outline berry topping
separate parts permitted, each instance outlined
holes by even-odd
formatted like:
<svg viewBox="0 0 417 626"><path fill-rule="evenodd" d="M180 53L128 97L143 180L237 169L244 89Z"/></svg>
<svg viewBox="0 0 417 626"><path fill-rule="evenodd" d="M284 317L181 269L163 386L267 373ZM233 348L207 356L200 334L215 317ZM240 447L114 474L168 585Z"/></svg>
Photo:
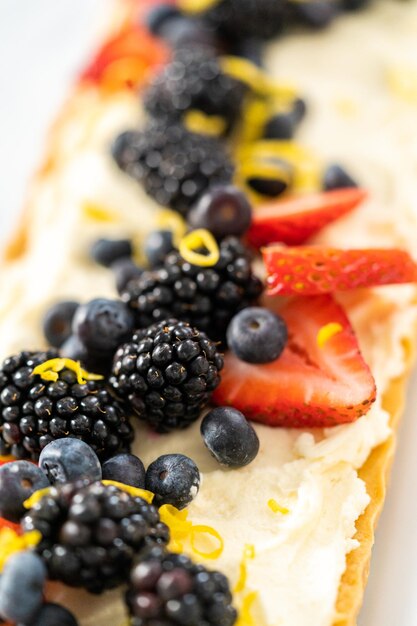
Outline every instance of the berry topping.
<svg viewBox="0 0 417 626"><path fill-rule="evenodd" d="M132 242L127 239L116 240L108 239L99 239L92 245L90 253L92 259L97 263L105 267L109 267L116 261L124 257L131 257L133 253Z"/></svg>
<svg viewBox="0 0 417 626"><path fill-rule="evenodd" d="M248 307L237 314L232 320L227 331L227 340L228 346L239 359L251 363L269 363L277 359L281 354L284 349L288 339L288 334L285 322L280 316L264 308L258 307Z"/></svg>
<svg viewBox="0 0 417 626"><path fill-rule="evenodd" d="M105 458L123 450L129 449L133 436L133 431L120 406L109 393L104 382L100 380L86 380L78 377L82 371L76 363L65 359L54 359L56 352L50 350L48 353L36 352L22 352L5 360L0 369L0 395L1 415L0 448L2 454L11 454L18 458L30 458L36 461L42 449L53 440L71 436L81 439L90 445L100 458ZM48 370L50 362L58 371ZM33 373L36 367L42 368L39 374Z"/></svg>
<svg viewBox="0 0 417 626"><path fill-rule="evenodd" d="M39 460L39 466L46 476L51 484L74 482L81 479L86 479L93 482L101 479L102 475L100 462L94 450L87 444L83 441L70 437L55 440L45 446L40 455Z"/></svg>
<svg viewBox="0 0 417 626"><path fill-rule="evenodd" d="M41 607L43 598L43 589L46 578L46 568L41 558L32 551L23 551L11 555L6 562L0 581L0 615L7 620L21 624L32 624Z"/></svg>
<svg viewBox="0 0 417 626"><path fill-rule="evenodd" d="M111 480L138 488L142 489L145 488L145 469L141 460L135 455L125 453L121 453L105 461L102 465L102 474L103 480Z"/></svg>
<svg viewBox="0 0 417 626"><path fill-rule="evenodd" d="M152 122L141 132L130 131L119 136L113 146L113 155L120 168L143 185L147 193L163 206L168 206L184 215L195 202L198 197L212 185L229 183L233 177L234 167L225 150L224 144L214 137L189 132L181 123L168 125Z"/></svg>
<svg viewBox="0 0 417 626"><path fill-rule="evenodd" d="M157 4L147 13L145 21L148 29L151 33L157 36L161 34L161 30L166 26L167 22L171 21L173 18L177 18L181 15L178 9L172 4Z"/></svg>
<svg viewBox="0 0 417 626"><path fill-rule="evenodd" d="M232 604L232 596L227 578L219 572L207 570L203 565L196 565L189 558L182 554L173 554L156 547L142 555L132 568L129 587L126 596L127 603L131 617L130 626L151 626L159 624L166 626L182 625L193 626L233 626L237 619L237 613Z"/></svg>
<svg viewBox="0 0 417 626"><path fill-rule="evenodd" d="M169 454L158 457L148 468L146 474L146 489L154 493L155 495L154 503L159 506L166 504L172 505L180 510L186 507L197 495L200 485L200 474L197 466L191 458L181 454Z"/></svg>
<svg viewBox="0 0 417 626"><path fill-rule="evenodd" d="M0 516L12 522L18 522L26 510L22 504L37 490L49 487L49 482L44 473L35 465L27 461L16 461L0 466Z"/></svg>
<svg viewBox="0 0 417 626"><path fill-rule="evenodd" d="M144 243L144 253L151 268L155 268L163 264L165 258L170 252L174 250L173 237L172 231L168 230L155 230L149 234Z"/></svg>
<svg viewBox="0 0 417 626"><path fill-rule="evenodd" d="M290 245L299 245L318 232L324 227L357 207L366 197L366 192L361 189L343 189L338 190L291 198L258 206L253 216L252 224L248 233L248 239L251 244L258 247L271 243L281 242Z"/></svg>
<svg viewBox="0 0 417 626"><path fill-rule="evenodd" d="M47 566L50 580L59 580L70 586L83 587L94 593L100 593L106 589L113 588L126 580L128 569L135 554L146 546L155 543L166 543L168 539L168 528L160 522L157 509L140 497L131 495L114 486L95 483L85 486L85 483L68 483L59 487L54 487L31 508L22 521L22 526L25 531L38 530L42 536L40 543L36 546L36 550L43 558Z"/></svg>
<svg viewBox="0 0 417 626"><path fill-rule="evenodd" d="M358 249L344 250L311 246L288 248L277 246L271 246L263 249L263 257L268 275L267 282L269 295L289 295L293 294L310 295L347 290L362 287L368 287L413 282L417 282L417 266L409 254L405 251L397 249Z"/></svg>
<svg viewBox="0 0 417 626"><path fill-rule="evenodd" d="M293 138L298 125L302 120L306 112L306 104L302 99L298 98L293 103L292 107L289 111L278 113L269 119L266 123L264 131L264 137L268 139L285 140L289 140Z"/></svg>
<svg viewBox="0 0 417 626"><path fill-rule="evenodd" d="M79 303L74 301L62 301L52 306L45 314L43 322L43 332L46 339L50 345L59 348L67 341L71 334L71 327L73 318L79 306Z"/></svg>
<svg viewBox="0 0 417 626"><path fill-rule="evenodd" d="M110 382L114 390L139 417L147 422L160 432L166 432L175 428L184 428L197 419L201 410L208 404L212 393L219 383L220 379L219 373L223 365L223 360L214 343L207 338L205 334L183 322L170 319L135 332L132 341L121 346L115 356Z"/></svg>
<svg viewBox="0 0 417 626"><path fill-rule="evenodd" d="M74 616L65 607L52 603L45 603L42 607L35 620L29 626L78 626L78 623Z"/></svg>
<svg viewBox="0 0 417 626"><path fill-rule="evenodd" d="M338 4L340 3L327 0L310 0L307 2L292 2L297 19L301 22L311 27L319 29L324 28L332 22L338 14L340 10Z"/></svg>
<svg viewBox="0 0 417 626"><path fill-rule="evenodd" d="M252 217L252 209L246 195L239 189L232 185L212 187L205 193L201 196L189 213L187 217L189 224L194 228L200 228L209 230L218 239L228 236L240 236L244 234L250 225Z"/></svg>
<svg viewBox="0 0 417 626"><path fill-rule="evenodd" d="M254 365L240 360L231 352L226 355L221 384L214 394L216 404L233 406L249 418L273 426L281 426L290 428L327 427L353 421L368 412L375 397L375 384L369 369L364 361L352 328L343 310L330 295L309 298L297 297L282 306L279 312L287 324L289 340L280 358L270 364ZM341 329L319 345L318 338L321 328L337 323Z"/></svg>
<svg viewBox="0 0 417 626"><path fill-rule="evenodd" d="M215 340L224 340L228 324L236 312L256 302L262 290L262 282L252 273L250 254L248 250L238 239L230 237L222 240L219 245L219 259L215 265L208 267L193 265L183 259L179 252L170 253L161 267L156 270L146 272L136 281L130 283L121 298L135 311L138 326L145 327L160 320L171 316L188 322Z"/></svg>
<svg viewBox="0 0 417 626"><path fill-rule="evenodd" d="M115 278L116 288L119 294L123 293L123 292L127 287L128 283L132 280L139 278L143 272L143 268L137 266L133 260L129 257L120 259L116 261L112 264L111 268L114 273Z"/></svg>
<svg viewBox="0 0 417 626"><path fill-rule="evenodd" d="M134 329L134 319L130 310L120 301L101 298L97 298L79 307L74 318L72 327L74 335L78 337L87 348L88 350L106 352L114 352L120 343L129 339Z"/></svg>
<svg viewBox="0 0 417 626"><path fill-rule="evenodd" d="M245 466L252 462L258 454L259 448L259 439L254 429L241 412L231 407L219 407L210 411L203 419L201 425L201 433L205 444L211 453L220 464L233 468L237 468Z"/></svg>
<svg viewBox="0 0 417 626"><path fill-rule="evenodd" d="M335 164L330 166L325 170L323 178L323 188L326 190L354 188L358 186L354 179L338 164Z"/></svg>

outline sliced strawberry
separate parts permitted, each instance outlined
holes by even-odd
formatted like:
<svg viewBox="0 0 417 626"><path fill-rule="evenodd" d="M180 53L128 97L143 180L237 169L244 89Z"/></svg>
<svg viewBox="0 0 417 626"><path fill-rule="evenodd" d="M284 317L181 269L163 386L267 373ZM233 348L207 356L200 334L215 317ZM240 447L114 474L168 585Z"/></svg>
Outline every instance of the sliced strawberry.
<svg viewBox="0 0 417 626"><path fill-rule="evenodd" d="M281 426L290 428L327 427L354 421L368 411L375 398L376 391L373 377L360 352L356 338L344 311L331 295L306 298L294 297L278 311L288 324L289 341L281 356L274 362L264 365L254 365L241 361L230 352L226 354L221 383L214 395L214 401L219 405L232 405L253 420L273 426ZM319 331L330 324L338 330L323 342L318 341Z"/></svg>
<svg viewBox="0 0 417 626"><path fill-rule="evenodd" d="M346 188L337 190L296 197L261 205L255 209L251 226L248 233L248 240L253 246L258 247L271 243L281 242L290 245L297 245L301 244L328 224L349 212L356 207L363 201L367 194L365 190L357 188Z"/></svg>
<svg viewBox="0 0 417 626"><path fill-rule="evenodd" d="M417 281L417 265L406 251L395 249L357 249L345 250L315 246L287 248L277 245L264 248L262 252L267 274L268 295L288 295L297 294L307 296L366 287L413 282Z"/></svg>

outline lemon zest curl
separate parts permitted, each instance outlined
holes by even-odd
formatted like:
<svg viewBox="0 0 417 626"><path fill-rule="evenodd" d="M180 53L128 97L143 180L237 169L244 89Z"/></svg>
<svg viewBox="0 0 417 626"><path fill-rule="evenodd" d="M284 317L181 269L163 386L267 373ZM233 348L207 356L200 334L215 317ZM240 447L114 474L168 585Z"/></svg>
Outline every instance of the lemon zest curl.
<svg viewBox="0 0 417 626"><path fill-rule="evenodd" d="M76 375L78 384L84 384L89 380L102 380L103 376L96 374L90 373L83 369L78 361L67 358L53 358L55 359L50 359L36 366L32 371L32 375L39 375L43 380L56 382L59 377L59 372L66 368L72 370Z"/></svg>

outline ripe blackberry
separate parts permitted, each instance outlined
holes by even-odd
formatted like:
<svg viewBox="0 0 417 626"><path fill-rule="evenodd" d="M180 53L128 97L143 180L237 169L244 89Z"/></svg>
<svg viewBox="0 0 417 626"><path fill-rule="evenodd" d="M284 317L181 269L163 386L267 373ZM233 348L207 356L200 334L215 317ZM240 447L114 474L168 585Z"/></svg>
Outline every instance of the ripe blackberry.
<svg viewBox="0 0 417 626"><path fill-rule="evenodd" d="M151 545L168 543L169 537L169 530L160 520L157 508L139 497L133 496L112 485L105 485L99 482L89 484L77 482L51 488L48 494L32 507L22 520L23 531L39 530L43 538L35 548L45 561L50 579L59 580L70 586L84 588L93 593L100 593L127 581L130 566L136 553Z"/></svg>
<svg viewBox="0 0 417 626"><path fill-rule="evenodd" d="M123 450L129 450L133 435L133 430L121 407L110 394L103 380L89 380L84 384L78 384L76 373L67 367L61 370L56 381L45 380L38 375L31 374L34 368L44 362L58 357L57 351L51 350L47 352L22 352L6 359L0 369L0 454L10 454L20 459L29 458L37 462L41 450L53 440L70 436L83 440L90 445L100 458L105 458Z"/></svg>
<svg viewBox="0 0 417 626"><path fill-rule="evenodd" d="M232 598L228 578L219 572L207 570L203 565L198 565L182 554L173 554L159 547L155 547L146 551L134 565L130 577L130 584L126 594L126 599L130 615L130 626L150 626L158 624L166 626L177 626L182 623L191 626L233 626L237 619L237 611L232 605Z"/></svg>
<svg viewBox="0 0 417 626"><path fill-rule="evenodd" d="M234 168L222 142L213 137L190 132L180 124L165 124L154 120L142 131L128 131L117 137L112 149L114 159L120 168L143 185L146 193L155 199L161 205L168 206L184 215L200 195L211 185L229 183L233 176Z"/></svg>
<svg viewBox="0 0 417 626"><path fill-rule="evenodd" d="M138 280L131 281L121 298L137 313L137 322L139 327L144 327L171 316L189 323L205 333L213 340L223 341L229 322L238 311L256 302L262 290L262 283L252 272L250 254L244 244L234 237L226 237L219 244L220 257L216 265L209 267L195 266L184 260L178 252L172 252L167 256L163 265L157 269L144 272Z"/></svg>
<svg viewBox="0 0 417 626"><path fill-rule="evenodd" d="M244 84L222 72L219 61L211 47L191 46L178 49L172 60L154 79L144 96L144 105L149 114L163 120L179 120L189 109L197 109L208 115L221 116L226 122L227 129L231 127L239 114L247 88Z"/></svg>
<svg viewBox="0 0 417 626"><path fill-rule="evenodd" d="M223 359L217 351L216 345L196 329L183 322L172 319L167 319L142 330L136 331L131 342L122 345L116 353L110 383L117 394L126 401L134 412L160 432L167 432L175 428L184 428L197 419L202 408L208 404L211 394L220 382L219 372L223 366Z"/></svg>

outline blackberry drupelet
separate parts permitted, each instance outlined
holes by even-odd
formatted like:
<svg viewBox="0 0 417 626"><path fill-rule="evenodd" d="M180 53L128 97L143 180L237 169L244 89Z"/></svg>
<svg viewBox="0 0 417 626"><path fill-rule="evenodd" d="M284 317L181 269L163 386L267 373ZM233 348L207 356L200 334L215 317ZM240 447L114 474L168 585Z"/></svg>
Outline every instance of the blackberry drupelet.
<svg viewBox="0 0 417 626"><path fill-rule="evenodd" d="M224 341L227 326L234 315L240 310L256 302L262 290L262 282L252 273L250 254L244 244L234 237L226 237L219 244L220 259L213 267L204 267L193 265L183 259L178 251L170 253L161 267L153 271L145 271L137 281L131 281L121 296L137 314L137 323L139 327L145 327L171 316L189 323L205 333L214 341Z"/></svg>
<svg viewBox="0 0 417 626"><path fill-rule="evenodd" d="M132 568L126 599L130 615L130 626L150 626L158 624L166 626L176 626L183 624L190 626L233 626L237 619L237 611L232 605L232 595L227 577L219 572L207 570L203 565L198 565L182 554L174 554L158 547L146 551Z"/></svg>
<svg viewBox="0 0 417 626"><path fill-rule="evenodd" d="M42 536L40 543L35 548L45 562L50 580L59 580L70 586L84 588L93 593L100 593L127 581L130 566L135 555L147 546L167 543L169 539L169 530L160 520L157 508L150 504L140 497L134 496L112 485L105 485L100 482L90 483L66 483L61 487L52 487L47 495L31 508L22 521L24 531L38 530Z"/></svg>
<svg viewBox="0 0 417 626"><path fill-rule="evenodd" d="M0 454L11 454L17 458L37 461L41 450L51 441L64 437L71 436L82 440L89 444L101 459L111 456L122 450L129 450L133 435L133 430L121 407L109 392L104 382L100 380L87 380L84 385L77 383L77 374L66 366L58 374L57 381L45 380L38 375L31 374L34 368L44 362L58 357L57 351L51 350L47 352L22 352L6 359L0 369Z"/></svg>
<svg viewBox="0 0 417 626"><path fill-rule="evenodd" d="M157 75L144 95L144 105L149 114L162 120L179 120L189 110L196 109L210 116L220 116L226 121L226 128L230 128L239 116L245 95L247 91L247 86L224 73L214 52L210 47L192 46L178 49L171 62Z"/></svg>
<svg viewBox="0 0 417 626"><path fill-rule="evenodd" d="M199 417L200 412L209 402L211 394L220 382L219 373L223 366L223 360L214 343L207 338L205 334L183 322L172 319L168 319L136 332L132 341L121 346L115 356L110 382L114 390L139 417L151 424L153 428L160 432L167 432L176 428L185 428Z"/></svg>
<svg viewBox="0 0 417 626"><path fill-rule="evenodd" d="M233 177L234 167L222 142L214 137L189 132L182 124L167 124L152 120L143 131L129 131L117 136L112 148L113 157L120 168L143 185L146 193L163 206L168 206L182 214L185 215L199 196L211 185L229 183Z"/></svg>

